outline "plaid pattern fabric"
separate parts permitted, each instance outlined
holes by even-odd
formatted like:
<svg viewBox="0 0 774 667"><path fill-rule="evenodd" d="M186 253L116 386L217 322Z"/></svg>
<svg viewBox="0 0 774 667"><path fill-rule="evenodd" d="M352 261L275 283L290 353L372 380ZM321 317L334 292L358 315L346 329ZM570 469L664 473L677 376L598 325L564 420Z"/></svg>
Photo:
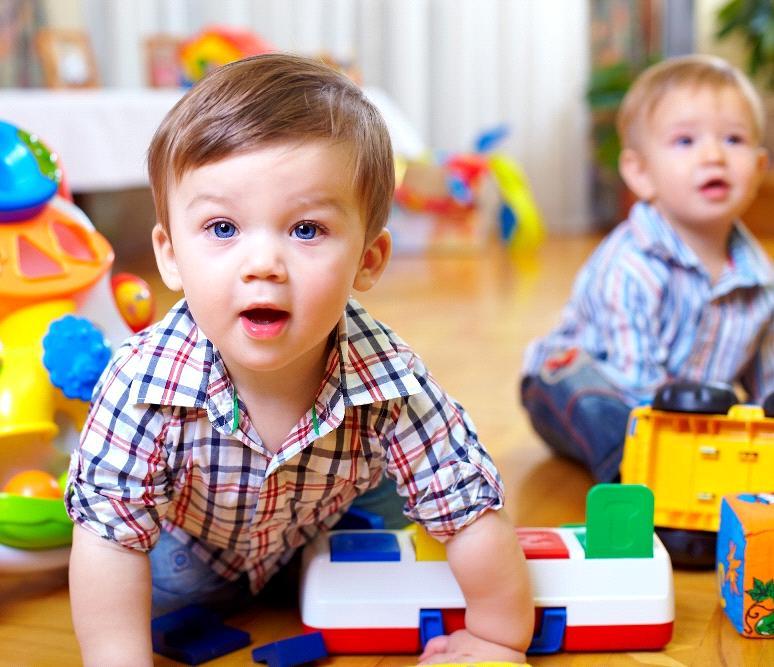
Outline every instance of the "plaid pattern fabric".
<svg viewBox="0 0 774 667"><path fill-rule="evenodd" d="M319 434L315 434L311 406L275 455L265 449L241 402L234 431L234 389L218 352L196 327L184 300L177 304L161 322L127 340L119 349L97 385L79 449L72 456L66 505L72 520L101 536L142 552L152 548L162 529L168 530L222 575L232 580L247 571L255 591L297 548L337 521L355 497L378 483L385 469L406 499L405 514L443 541L488 509L502 507L502 483L464 410L440 388L419 359L391 330L375 321L352 299L337 329L337 342L328 359L324 380L315 401Z"/></svg>
<svg viewBox="0 0 774 667"><path fill-rule="evenodd" d="M546 337L532 343L526 352L524 374L537 375L547 359L576 346L604 364L605 373L633 403L651 399L655 389L667 379L680 378L701 381L740 382L757 403L774 390L774 274L768 255L739 222L733 227L729 240L729 264L714 284L694 253L654 208L641 202L633 207L629 217L606 237L580 271L560 325Z"/></svg>

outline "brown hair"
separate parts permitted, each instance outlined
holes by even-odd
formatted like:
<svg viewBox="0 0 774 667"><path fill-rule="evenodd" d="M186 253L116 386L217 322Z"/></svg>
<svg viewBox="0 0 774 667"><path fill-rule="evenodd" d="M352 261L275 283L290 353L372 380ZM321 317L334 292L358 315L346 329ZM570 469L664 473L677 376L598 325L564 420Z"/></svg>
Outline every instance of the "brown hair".
<svg viewBox="0 0 774 667"><path fill-rule="evenodd" d="M351 80L321 62L288 54L271 53L247 58L213 70L187 93L166 116L151 141L147 158L149 176L158 222L169 233L168 197L170 178L178 182L187 171L272 142L301 140L309 138L345 142L351 147L353 162L353 184L358 194L366 224L366 239L373 239L386 223L392 200L395 176L391 143L385 123L377 109Z"/></svg>
<svg viewBox="0 0 774 667"><path fill-rule="evenodd" d="M666 93L677 88L690 87L709 87L717 90L726 87L735 88L748 103L756 132L756 139L760 140L764 130L764 114L761 100L748 78L740 71L719 57L699 54L672 58L663 61L646 69L635 81L625 96L617 113L616 126L623 147L636 147L639 132L643 121L648 118Z"/></svg>

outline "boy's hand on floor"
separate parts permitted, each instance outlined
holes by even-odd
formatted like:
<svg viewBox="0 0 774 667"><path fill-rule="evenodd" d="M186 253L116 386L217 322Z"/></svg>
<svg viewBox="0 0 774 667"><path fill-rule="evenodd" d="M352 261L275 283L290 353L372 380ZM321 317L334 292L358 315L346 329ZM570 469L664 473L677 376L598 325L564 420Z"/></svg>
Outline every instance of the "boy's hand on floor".
<svg viewBox="0 0 774 667"><path fill-rule="evenodd" d="M487 641L478 637L463 629L448 635L437 636L428 641L423 652L419 658L419 664L426 664L464 662L489 662L496 661L520 663L525 662L525 654L505 646Z"/></svg>

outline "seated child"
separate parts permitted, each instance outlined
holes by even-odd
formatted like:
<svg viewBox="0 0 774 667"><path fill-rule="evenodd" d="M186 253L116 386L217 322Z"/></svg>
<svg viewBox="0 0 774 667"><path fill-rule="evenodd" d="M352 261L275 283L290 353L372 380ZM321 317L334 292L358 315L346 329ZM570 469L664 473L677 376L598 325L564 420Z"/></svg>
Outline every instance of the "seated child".
<svg viewBox="0 0 774 667"><path fill-rule="evenodd" d="M429 642L423 659L447 662L456 659L522 661L535 617L524 557L511 524L503 512L502 480L462 407L442 390L410 347L350 297L351 290L368 290L379 280L392 249L385 225L393 195L394 169L390 139L381 116L354 83L319 62L273 53L216 68L167 114L150 145L148 164L158 223L151 234L158 267L166 286L185 295L160 322L128 339L117 351L97 386L78 452L73 453L66 504L75 525L70 574L73 621L86 665L151 665L150 617L193 603L230 602L257 592L299 547L335 524L357 496L380 484L385 471L405 500L404 513L446 544L449 562L467 601L466 629Z"/></svg>
<svg viewBox="0 0 774 667"><path fill-rule="evenodd" d="M532 342L526 352L520 396L535 429L555 452L583 463L598 481L613 481L618 475L628 415L633 406L651 400L658 386L673 379L740 383L756 403L774 389L774 276L769 258L738 219L753 199L768 162L761 145L763 115L761 102L745 75L718 58L697 55L667 60L649 68L636 80L620 106L617 123L623 147L619 163L621 176L639 199L627 218L604 239L579 273L559 326L544 338Z"/></svg>

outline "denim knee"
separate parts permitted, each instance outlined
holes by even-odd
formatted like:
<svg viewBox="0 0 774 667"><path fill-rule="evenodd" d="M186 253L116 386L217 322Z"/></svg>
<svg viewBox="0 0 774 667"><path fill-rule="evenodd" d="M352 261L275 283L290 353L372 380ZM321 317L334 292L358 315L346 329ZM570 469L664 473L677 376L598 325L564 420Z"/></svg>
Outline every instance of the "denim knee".
<svg viewBox="0 0 774 667"><path fill-rule="evenodd" d="M623 450L627 425L630 409L624 402L615 396L592 389L579 395L575 404L570 410L570 418L575 427L589 445L590 456L588 466L597 481L606 482L611 481L618 476Z"/></svg>
<svg viewBox="0 0 774 667"><path fill-rule="evenodd" d="M582 353L565 367L543 369L540 374L524 377L521 386L521 399L535 430L556 453L580 462L589 469L598 481L611 481L617 477L621 459L628 417L632 406L625 401L620 392L607 378L600 364Z"/></svg>
<svg viewBox="0 0 774 667"><path fill-rule="evenodd" d="M562 409L549 391L545 389L537 376L527 376L521 382L521 401L530 419L530 423L535 431L548 446L559 455L582 463L586 463L586 459L582 454L582 449L574 444L569 425L565 421Z"/></svg>

